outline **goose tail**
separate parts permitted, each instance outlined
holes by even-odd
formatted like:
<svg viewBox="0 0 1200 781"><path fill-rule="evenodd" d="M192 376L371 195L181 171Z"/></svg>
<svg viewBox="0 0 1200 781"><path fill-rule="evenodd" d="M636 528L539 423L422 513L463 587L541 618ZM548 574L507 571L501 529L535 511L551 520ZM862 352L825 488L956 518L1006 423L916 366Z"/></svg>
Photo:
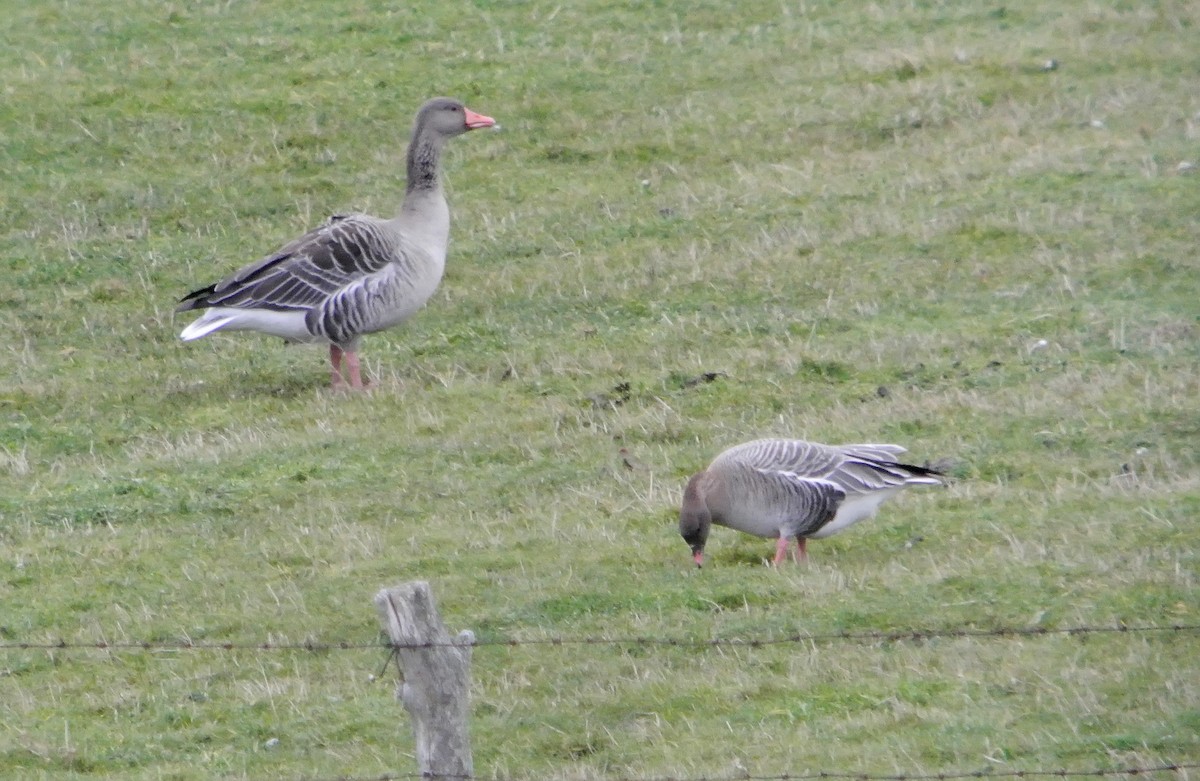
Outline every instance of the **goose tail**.
<svg viewBox="0 0 1200 781"><path fill-rule="evenodd" d="M184 341L190 341L201 338L229 324L235 318L230 315L217 315L210 311L193 322L181 331L179 338Z"/></svg>

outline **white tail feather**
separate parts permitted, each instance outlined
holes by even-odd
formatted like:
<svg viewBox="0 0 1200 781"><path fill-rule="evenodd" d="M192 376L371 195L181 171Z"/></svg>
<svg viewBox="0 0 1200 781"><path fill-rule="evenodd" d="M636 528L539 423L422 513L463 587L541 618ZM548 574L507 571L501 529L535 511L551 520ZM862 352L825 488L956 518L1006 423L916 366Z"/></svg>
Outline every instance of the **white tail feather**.
<svg viewBox="0 0 1200 781"><path fill-rule="evenodd" d="M201 338L214 331L218 330L228 324L235 318L230 315L213 317L211 310L187 326L180 334L180 340L189 341Z"/></svg>

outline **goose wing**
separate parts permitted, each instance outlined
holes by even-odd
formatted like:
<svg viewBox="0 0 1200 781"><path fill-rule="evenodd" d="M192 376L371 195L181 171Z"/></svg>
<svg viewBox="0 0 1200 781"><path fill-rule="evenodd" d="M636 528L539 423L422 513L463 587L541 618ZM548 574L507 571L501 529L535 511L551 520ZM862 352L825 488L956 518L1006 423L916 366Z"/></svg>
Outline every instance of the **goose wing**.
<svg viewBox="0 0 1200 781"><path fill-rule="evenodd" d="M942 485L942 474L929 468L903 463L895 459L906 450L898 445L866 445L842 445L835 449L842 454L843 460L829 476L830 480L845 488L849 494L864 494L912 484Z"/></svg>
<svg viewBox="0 0 1200 781"><path fill-rule="evenodd" d="M849 495L861 495L914 483L941 483L934 471L896 461L906 448L890 444L858 444L834 446L800 440L755 440L726 452L736 460L758 469L793 474L796 479L831 483Z"/></svg>
<svg viewBox="0 0 1200 781"><path fill-rule="evenodd" d="M714 466L727 464L731 466L739 465L764 472L776 472L792 474L799 478L824 478L840 464L844 457L837 449L821 444L791 439L763 439L745 443L726 450L714 460Z"/></svg>
<svg viewBox="0 0 1200 781"><path fill-rule="evenodd" d="M846 497L846 491L834 482L788 471L769 469L754 469L751 490L760 494L760 504L777 523L781 536L786 538L806 537L816 532L834 518L839 507Z"/></svg>
<svg viewBox="0 0 1200 781"><path fill-rule="evenodd" d="M213 285L194 291L183 298L176 312L211 307L226 307L283 311L314 309L347 288L384 269L396 256L398 248L394 237L385 230L381 220L365 215L332 216L326 223L283 247L275 253L244 267Z"/></svg>

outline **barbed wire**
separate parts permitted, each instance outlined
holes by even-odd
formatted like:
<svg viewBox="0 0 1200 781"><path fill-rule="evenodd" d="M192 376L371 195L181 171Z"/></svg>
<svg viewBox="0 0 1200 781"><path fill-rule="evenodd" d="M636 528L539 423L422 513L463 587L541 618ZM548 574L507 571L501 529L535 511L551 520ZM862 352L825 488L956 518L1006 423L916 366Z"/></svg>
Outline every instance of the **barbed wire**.
<svg viewBox="0 0 1200 781"><path fill-rule="evenodd" d="M457 639L446 642L394 644L379 640L325 642L313 640L299 642L277 641L248 642L179 640L73 641L0 641L0 651L111 650L173 651L318 651L423 649L469 645L477 647L566 646L593 645L688 647L739 647L754 648L774 645L842 642L862 644L960 638L1006 638L1060 636L1083 636L1097 634L1200 633L1200 624L1132 625L1107 626L959 628L850 631L819 633L798 633L762 637L692 638L642 636L590 636L578 637Z"/></svg>
<svg viewBox="0 0 1200 781"><path fill-rule="evenodd" d="M962 779L1025 778L1046 778L1139 776L1165 772L1177 773L1200 768L1200 763L1165 763L1151 766L1132 766L1083 770L1061 769L950 771L932 773L877 774L858 772L839 772L821 771L767 775L710 776L692 777L663 776L647 777L602 776L598 781L820 781L824 779L858 781L950 781ZM371 776L341 776L317 779L306 777L298 781L409 781L415 779L427 781L562 781L561 776L547 775L520 779L492 776L477 776L406 773L385 773Z"/></svg>

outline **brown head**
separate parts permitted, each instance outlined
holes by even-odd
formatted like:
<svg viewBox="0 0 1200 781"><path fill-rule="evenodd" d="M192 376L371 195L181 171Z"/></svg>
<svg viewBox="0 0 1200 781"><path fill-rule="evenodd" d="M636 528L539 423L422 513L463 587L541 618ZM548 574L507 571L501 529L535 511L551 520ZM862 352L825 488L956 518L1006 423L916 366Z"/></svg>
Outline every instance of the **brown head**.
<svg viewBox="0 0 1200 781"><path fill-rule="evenodd" d="M679 523L679 531L684 540L690 546L697 568L703 565L703 552L712 522L712 518L705 499L703 485L705 473L701 472L691 477L684 491Z"/></svg>

